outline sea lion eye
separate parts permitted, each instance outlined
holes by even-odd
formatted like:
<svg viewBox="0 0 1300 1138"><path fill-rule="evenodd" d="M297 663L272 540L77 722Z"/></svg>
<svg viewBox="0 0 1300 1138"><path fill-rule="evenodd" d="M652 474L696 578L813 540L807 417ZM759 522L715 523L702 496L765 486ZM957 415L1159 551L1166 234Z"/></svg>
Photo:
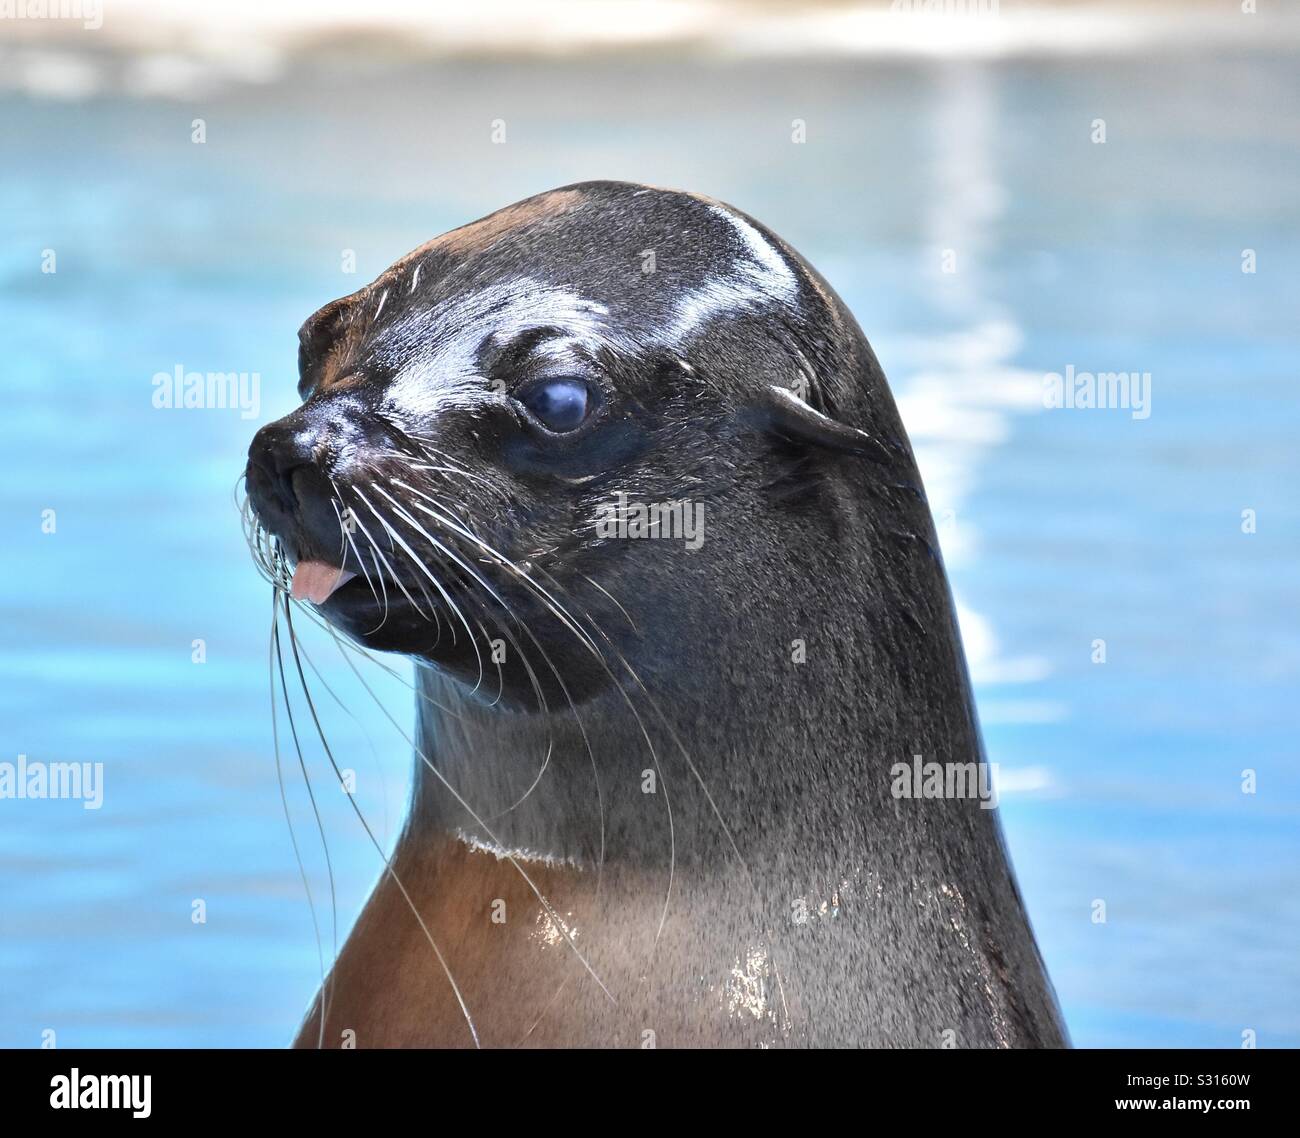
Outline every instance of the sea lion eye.
<svg viewBox="0 0 1300 1138"><path fill-rule="evenodd" d="M578 428L587 418L592 401L589 387L583 380L569 377L543 379L530 385L517 396L519 400L546 429L558 433L570 432Z"/></svg>

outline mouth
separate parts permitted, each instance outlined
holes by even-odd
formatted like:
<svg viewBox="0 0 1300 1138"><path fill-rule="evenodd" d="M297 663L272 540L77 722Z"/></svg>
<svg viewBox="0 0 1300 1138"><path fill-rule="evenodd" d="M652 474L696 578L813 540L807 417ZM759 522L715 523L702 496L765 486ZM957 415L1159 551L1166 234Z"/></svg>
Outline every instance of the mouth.
<svg viewBox="0 0 1300 1138"><path fill-rule="evenodd" d="M359 646L372 651L397 653L434 667L492 706L533 712L584 700L604 685L604 670L591 661L580 638L573 638L571 627L507 574L502 581L490 575L491 563L469 551L459 551L452 532L438 549L449 561L430 554L422 576L394 572L428 552L379 518L378 544L363 530L364 542L322 554L323 535L304 530L297 518L271 512L268 522L251 495L245 511L245 527L254 558L267 580L294 600L311 604L322 620ZM518 625L549 667L533 666L511 630ZM516 649L497 657L495 645L509 641ZM361 548L370 553L375 564L368 570L361 560ZM552 659L564 661L563 680ZM499 587L510 600L505 602L496 594Z"/></svg>
<svg viewBox="0 0 1300 1138"><path fill-rule="evenodd" d="M308 601L318 606L324 604L335 592L358 576L355 572L322 561L307 560L298 562L294 571L291 586L291 594L294 599Z"/></svg>

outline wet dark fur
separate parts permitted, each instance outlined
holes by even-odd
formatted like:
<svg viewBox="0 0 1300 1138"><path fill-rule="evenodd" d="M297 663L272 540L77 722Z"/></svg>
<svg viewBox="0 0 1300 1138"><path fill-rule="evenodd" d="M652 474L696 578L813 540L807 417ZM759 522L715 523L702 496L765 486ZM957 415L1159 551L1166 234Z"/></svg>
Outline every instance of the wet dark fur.
<svg viewBox="0 0 1300 1138"><path fill-rule="evenodd" d="M1065 1032L1004 851L996 813L971 800L896 800L889 767L912 758L967 763L984 758L954 610L918 473L885 378L858 324L812 268L759 224L693 195L598 181L539 196L427 244L364 289L319 311L301 330L302 408L260 432L250 452L249 494L263 522L290 554L365 568L342 542L333 500L353 508L423 614L389 581L387 618L364 577L350 582L322 607L329 620L368 645L417 657L420 688L416 790L396 861L445 938L450 971L480 978L468 1005L483 1043L642 1045L650 1029L660 1045L1062 1046ZM387 881L382 882L337 968L326 1040L361 1022L362 1045L471 1042L446 980ZM552 858L541 893L582 935L546 947L545 967L523 938L550 911L524 888L515 909L533 907L496 963L487 909L495 895L521 887L514 867L446 840L455 833ZM620 489L644 503L686 498L705 505L705 543L692 553L679 541L598 538L594 512ZM545 369L587 377L603 394L596 421L571 437L547 438L511 395ZM839 447L814 416L790 416L773 388L802 390L810 407L864 435ZM471 625L473 638L413 562L430 567ZM461 525L527 572L532 588L457 529ZM414 496L391 478L429 494L442 519L413 511ZM412 471L424 446L444 455L446 471ZM372 489L378 482L428 531L423 536ZM493 637L508 644L505 664L481 667ZM360 504L357 489L394 525L404 547ZM479 816L476 821L429 769L434 766ZM316 1044L319 1007L299 1040ZM480 571L496 599L456 559Z"/></svg>

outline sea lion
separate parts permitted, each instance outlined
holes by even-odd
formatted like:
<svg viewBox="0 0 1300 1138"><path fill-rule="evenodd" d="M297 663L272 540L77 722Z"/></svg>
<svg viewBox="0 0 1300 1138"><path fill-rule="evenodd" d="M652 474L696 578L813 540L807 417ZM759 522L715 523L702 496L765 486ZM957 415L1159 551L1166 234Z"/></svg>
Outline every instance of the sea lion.
<svg viewBox="0 0 1300 1138"><path fill-rule="evenodd" d="M394 854L297 1037L302 1046L1062 1046L1066 1033L987 800L903 794L898 765L922 761L972 771L984 757L953 605L917 468L881 368L852 314L818 273L777 236L737 209L697 195L617 182L587 182L532 197L424 244L363 289L319 309L300 330L300 408L256 432L245 476L262 563L277 585L360 645L414 659L418 714L413 802Z"/></svg>

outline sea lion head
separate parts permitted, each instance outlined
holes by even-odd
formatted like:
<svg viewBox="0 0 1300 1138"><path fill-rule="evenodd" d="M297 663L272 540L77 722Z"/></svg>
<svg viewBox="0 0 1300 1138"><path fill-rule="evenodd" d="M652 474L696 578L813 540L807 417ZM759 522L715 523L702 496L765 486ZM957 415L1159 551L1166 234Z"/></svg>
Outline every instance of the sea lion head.
<svg viewBox="0 0 1300 1138"><path fill-rule="evenodd" d="M765 552L775 543L834 547L834 526L862 524L844 489L854 481L873 491L915 484L915 472L883 376L853 317L821 278L779 238L729 205L691 194L622 183L592 181L532 197L434 239L397 262L369 285L316 311L299 331L300 407L256 432L245 478L267 569L358 642L433 665L486 698L529 707L562 685L567 698L585 698L611 682L604 641L631 655L651 637L660 660L706 633L718 580L730 581L755 614L784 601ZM811 588L835 589L834 566L810 555ZM635 540L647 524L661 540Z"/></svg>

